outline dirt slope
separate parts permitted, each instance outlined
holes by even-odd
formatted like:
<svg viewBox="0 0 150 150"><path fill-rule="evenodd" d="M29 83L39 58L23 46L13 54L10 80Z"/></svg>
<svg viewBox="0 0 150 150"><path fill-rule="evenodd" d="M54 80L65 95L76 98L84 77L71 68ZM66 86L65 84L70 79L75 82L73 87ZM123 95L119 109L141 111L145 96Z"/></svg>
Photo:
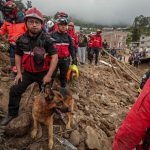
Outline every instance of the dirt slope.
<svg viewBox="0 0 150 150"><path fill-rule="evenodd" d="M73 94L73 98L75 99L75 110L73 130L69 131L65 131L64 128L61 128L58 123L55 126L55 134L61 136L62 136L68 140L77 147L78 150L95 149L103 150L107 150L111 149L111 144L115 134L119 126L125 117L127 113L136 99L138 95L136 89L139 85L134 81L133 81L129 75L122 71L115 65L118 75L116 75L110 67L103 64L96 66L87 64L87 65L79 67L80 73L80 78L68 84ZM30 87L23 96L21 103L20 112L20 116L24 115L25 117L29 116L28 128L24 130L24 134L20 136L20 130L16 135L14 138L14 132L12 132L11 137L4 134L0 149L9 150L13 149L18 150L47 150L47 130L43 125L43 135L40 139L32 140L30 136L31 129L32 125L31 116L31 109L33 98L38 92L38 88L37 85L29 101L28 105L24 104L25 100L28 96L30 91ZM1 76L0 88L2 92L0 99L0 108L5 112L7 112L8 99L9 87L13 80L13 78ZM131 67L132 71L140 78L145 70L141 70L135 69ZM55 139L55 145L54 150L61 150L66 149Z"/></svg>

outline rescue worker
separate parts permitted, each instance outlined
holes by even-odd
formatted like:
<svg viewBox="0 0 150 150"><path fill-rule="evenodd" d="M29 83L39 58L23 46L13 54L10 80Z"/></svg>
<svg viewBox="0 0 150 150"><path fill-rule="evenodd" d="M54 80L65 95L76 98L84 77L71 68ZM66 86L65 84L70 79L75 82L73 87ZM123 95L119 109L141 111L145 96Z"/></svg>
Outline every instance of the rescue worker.
<svg viewBox="0 0 150 150"><path fill-rule="evenodd" d="M9 1L6 2L3 7L3 10L2 10L4 14L4 19L8 21L9 22L16 22L16 19L18 15L18 9L15 3L14 2L9 0Z"/></svg>
<svg viewBox="0 0 150 150"><path fill-rule="evenodd" d="M76 34L74 26L75 26L73 22L70 22L68 25L68 30L67 31L71 37L74 45L74 48L77 55L78 45L78 35Z"/></svg>
<svg viewBox="0 0 150 150"><path fill-rule="evenodd" d="M93 36L95 35L91 34L90 34L88 42L88 59L90 64L92 64L92 63L94 52L92 46L93 48L93 38L94 40Z"/></svg>
<svg viewBox="0 0 150 150"><path fill-rule="evenodd" d="M134 54L131 53L129 56L128 61L131 66L133 64Z"/></svg>
<svg viewBox="0 0 150 150"><path fill-rule="evenodd" d="M133 58L134 66L135 67L137 67L138 69L140 62L140 53L135 53Z"/></svg>
<svg viewBox="0 0 150 150"><path fill-rule="evenodd" d="M47 22L48 32L49 33L50 33L54 31L54 22L50 20Z"/></svg>
<svg viewBox="0 0 150 150"><path fill-rule="evenodd" d="M85 52L86 54L86 48L88 43L87 38L85 35L84 33L83 35L83 30L81 30L79 34L79 46L78 51L80 64L83 65L85 64L85 54L86 56Z"/></svg>
<svg viewBox="0 0 150 150"><path fill-rule="evenodd" d="M150 79L148 79L140 95L130 110L122 124L118 130L116 136L115 136L112 148L114 150L131 150L137 147L140 149L138 150L146 150L150 149L150 141L148 138L147 140L147 135L149 135L150 134L149 130L150 124L150 90ZM140 144L142 139L143 140L144 140L143 144L141 145L138 144ZM148 137L149 138L150 138L150 136ZM146 147L148 148L145 148Z"/></svg>
<svg viewBox="0 0 150 150"><path fill-rule="evenodd" d="M3 24L4 20L3 17L4 19L2 11L0 11L0 28Z"/></svg>
<svg viewBox="0 0 150 150"><path fill-rule="evenodd" d="M110 52L113 57L116 57L117 55L117 51L116 51L115 47L113 47Z"/></svg>
<svg viewBox="0 0 150 150"><path fill-rule="evenodd" d="M25 23L27 27L27 32L18 38L17 42L16 43L16 52L15 59L17 70L17 75L15 79L14 84L11 88L9 94L8 115L2 121L0 125L5 125L14 118L18 115L19 105L21 99L21 95L24 93L28 86L34 82L37 82L39 85L49 83L51 79L51 77L57 65L58 59L57 50L54 46L54 39L51 39L49 35L48 35L42 31L43 16L40 11L35 8L31 8L26 12L25 19ZM24 72L22 74L21 68L22 64L24 68Z"/></svg>
<svg viewBox="0 0 150 150"><path fill-rule="evenodd" d="M103 48L107 51L109 47L108 43L107 43L106 39L104 39L103 46ZM102 50L102 56L106 55L105 54L104 50L103 52Z"/></svg>
<svg viewBox="0 0 150 150"><path fill-rule="evenodd" d="M109 47L107 42L105 38L103 44L103 47L105 50Z"/></svg>
<svg viewBox="0 0 150 150"><path fill-rule="evenodd" d="M53 75L53 79L51 83L52 85L54 80L54 79L57 73L58 69L60 70L60 84L61 86L60 91L63 96L65 96L65 90L67 82L67 74L70 64L70 54L72 59L72 64L76 65L77 63L76 55L75 53L74 46L72 40L70 36L67 32L67 28L68 20L66 18L62 17L60 19L59 17L57 24L58 22L58 31L53 32L49 35L56 40L56 47L58 50L58 64L54 74Z"/></svg>
<svg viewBox="0 0 150 150"><path fill-rule="evenodd" d="M5 15L5 20L1 28L0 29L0 35L2 35L2 36L6 34L8 34L8 40L10 43L10 56L11 70L14 72L16 72L15 61L15 49L16 41L20 35L21 36L24 33L26 32L26 28L24 23L22 22L17 22L17 14L15 14L17 7L16 9L16 4L10 1L6 2L4 6L5 6L5 10L6 8L9 9L7 8L11 9L9 11L7 10L4 11Z"/></svg>
<svg viewBox="0 0 150 150"><path fill-rule="evenodd" d="M143 76L138 90L138 93L142 93L141 92L143 88L150 76L150 70L146 72Z"/></svg>
<svg viewBox="0 0 150 150"><path fill-rule="evenodd" d="M57 20L58 22L59 18L64 18L68 19L68 14L67 14L64 12L57 12L54 17L54 31L58 31L58 25Z"/></svg>
<svg viewBox="0 0 150 150"><path fill-rule="evenodd" d="M103 44L101 35L102 31L99 29L97 29L96 33L97 34L93 36L93 42L92 47L95 54L95 65L99 64L98 63L100 49L104 48L103 47Z"/></svg>
<svg viewBox="0 0 150 150"><path fill-rule="evenodd" d="M18 8L17 18L17 22L24 22L24 17L25 13L24 15L24 11L25 10L21 9Z"/></svg>

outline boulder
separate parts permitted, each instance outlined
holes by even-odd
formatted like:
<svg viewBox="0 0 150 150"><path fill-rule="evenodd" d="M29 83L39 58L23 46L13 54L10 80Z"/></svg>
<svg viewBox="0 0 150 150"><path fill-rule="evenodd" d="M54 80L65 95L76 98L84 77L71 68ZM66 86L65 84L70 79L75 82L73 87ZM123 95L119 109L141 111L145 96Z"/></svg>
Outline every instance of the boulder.
<svg viewBox="0 0 150 150"><path fill-rule="evenodd" d="M31 122L30 116L27 114L24 113L15 118L6 126L5 130L5 134L9 136L21 137L28 133L30 130L29 130Z"/></svg>
<svg viewBox="0 0 150 150"><path fill-rule="evenodd" d="M91 149L101 150L101 148L97 133L92 127L88 126L87 126L85 130L87 134L87 137L85 142L89 150L90 149L93 150Z"/></svg>
<svg viewBox="0 0 150 150"><path fill-rule="evenodd" d="M80 141L80 133L76 130L72 132L70 136L70 141L74 146L78 146Z"/></svg>
<svg viewBox="0 0 150 150"><path fill-rule="evenodd" d="M100 147L101 150L107 150L111 149L111 143L106 134L103 130L99 129L98 132L99 134L98 135L99 139Z"/></svg>
<svg viewBox="0 0 150 150"><path fill-rule="evenodd" d="M81 142L79 146L76 148L79 150L86 150L86 147L84 142Z"/></svg>

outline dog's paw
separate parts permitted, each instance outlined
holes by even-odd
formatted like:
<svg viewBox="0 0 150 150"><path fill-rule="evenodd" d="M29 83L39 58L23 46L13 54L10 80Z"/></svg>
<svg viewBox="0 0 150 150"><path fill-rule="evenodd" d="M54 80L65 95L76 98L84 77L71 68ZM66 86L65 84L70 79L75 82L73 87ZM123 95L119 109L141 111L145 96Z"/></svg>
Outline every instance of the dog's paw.
<svg viewBox="0 0 150 150"><path fill-rule="evenodd" d="M40 125L39 127L37 135L37 138L41 138L42 136L42 129Z"/></svg>
<svg viewBox="0 0 150 150"><path fill-rule="evenodd" d="M67 124L66 127L66 129L71 129L71 128L70 124Z"/></svg>
<svg viewBox="0 0 150 150"><path fill-rule="evenodd" d="M52 149L53 147L53 141L49 141L48 147L50 148L48 149Z"/></svg>
<svg viewBox="0 0 150 150"><path fill-rule="evenodd" d="M31 133L31 137L34 138L36 138L37 134L37 130L33 129Z"/></svg>

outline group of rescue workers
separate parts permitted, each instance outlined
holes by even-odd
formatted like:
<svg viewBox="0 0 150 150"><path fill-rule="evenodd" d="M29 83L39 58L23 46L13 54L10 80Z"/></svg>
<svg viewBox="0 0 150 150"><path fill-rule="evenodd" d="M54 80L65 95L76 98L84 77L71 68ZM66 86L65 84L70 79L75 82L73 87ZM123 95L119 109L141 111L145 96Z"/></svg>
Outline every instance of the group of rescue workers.
<svg viewBox="0 0 150 150"><path fill-rule="evenodd" d="M21 95L24 93L28 86L34 82L38 83L41 91L41 86L49 83L52 88L53 84L59 68L60 74L60 91L63 96L65 96L66 86L68 77L68 73L71 67L72 72L70 72L69 77L73 71L75 72L77 77L79 76L79 72L77 66L77 53L79 53L79 57L80 64L85 64L85 53L87 45L89 46L89 54L93 49L93 54L95 53L96 57L95 64L98 64L99 49L103 47L102 43L101 32L99 29L95 35L91 36L89 40L89 45L87 38L82 30L78 36L75 30L75 26L73 22L69 22L68 15L63 12L57 13L54 21L46 21L41 12L35 8L28 9L24 14L23 19L19 19L22 21L18 21L18 16L17 7L13 0L8 0L10 1L5 2L1 8L4 14L4 21L0 29L0 35L3 36L7 33L7 38L10 44L10 60L12 68L12 71L16 72L17 74L15 78L14 85L10 89L9 96L8 115L2 120L1 125L5 125L14 118L18 115L19 108L19 104L21 99ZM90 54L90 62L92 62L93 56ZM23 71L21 70L23 66Z"/></svg>
<svg viewBox="0 0 150 150"><path fill-rule="evenodd" d="M21 99L21 95L24 93L28 86L34 82L38 82L41 91L42 86L48 84L52 87L55 78L59 68L60 74L60 92L64 97L67 84L67 76L70 66L72 70L74 70L78 76L79 74L77 66L77 52L79 55L79 61L82 66L85 62L86 47L88 47L88 55L89 63L92 63L94 54L95 54L95 65L98 65L98 60L100 49L104 48L107 49L108 45L106 41L102 42L101 32L102 31L98 29L95 35L91 34L88 40L82 29L78 36L75 30L75 26L73 22L69 22L68 15L65 13L57 13L57 16L55 16L55 21L44 22L44 18L41 12L35 8L31 8L25 12L23 21L18 22L17 15L14 15L16 11L16 4L12 1L7 1L3 6L3 8L7 8L5 20L2 25L0 29L0 35L8 34L8 39L10 43L10 51L11 65L16 67L17 74L14 81L14 85L10 89L9 95L8 114L5 118L1 121L0 126L4 126L8 124L11 120L18 116L19 104ZM131 109L125 120L119 129L115 137L113 144L113 150L130 150L136 147L140 150L141 149L148 150L150 138L146 135L149 135L150 119L150 89L150 80L149 78L150 74L148 71L144 77L143 77L141 85L142 90L141 94ZM143 138L144 141L142 145L138 145ZM111 52L115 55L115 51ZM24 69L22 72L22 65Z"/></svg>
<svg viewBox="0 0 150 150"><path fill-rule="evenodd" d="M136 67L138 68L140 63L140 58L144 57L146 56L142 55L142 53L137 52L139 51L135 51L131 53L130 54L128 61L131 66L132 64Z"/></svg>

